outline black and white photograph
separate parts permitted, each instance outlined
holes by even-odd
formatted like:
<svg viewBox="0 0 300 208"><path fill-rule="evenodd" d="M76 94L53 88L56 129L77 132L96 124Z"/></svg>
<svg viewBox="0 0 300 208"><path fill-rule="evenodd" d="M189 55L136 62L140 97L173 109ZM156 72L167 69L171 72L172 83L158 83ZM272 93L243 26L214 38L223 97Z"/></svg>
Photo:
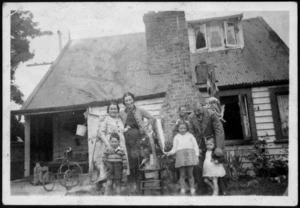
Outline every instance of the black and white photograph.
<svg viewBox="0 0 300 208"><path fill-rule="evenodd" d="M2 10L3 107L2 158L2 203L6 205L172 205L291 206L298 206L298 71L298 23L297 2L62 2L52 3L48 2L20 3L3 3Z"/></svg>

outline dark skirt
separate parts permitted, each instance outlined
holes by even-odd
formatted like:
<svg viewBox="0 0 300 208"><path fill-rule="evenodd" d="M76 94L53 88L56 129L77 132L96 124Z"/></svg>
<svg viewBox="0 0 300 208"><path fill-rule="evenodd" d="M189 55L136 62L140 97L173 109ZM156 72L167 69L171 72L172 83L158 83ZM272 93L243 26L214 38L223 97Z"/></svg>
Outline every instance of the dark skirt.
<svg viewBox="0 0 300 208"><path fill-rule="evenodd" d="M134 128L130 129L126 132L124 134L128 157L129 163L129 167L130 169L139 167L138 166L138 159L140 152L140 143L142 135L141 135L139 130Z"/></svg>

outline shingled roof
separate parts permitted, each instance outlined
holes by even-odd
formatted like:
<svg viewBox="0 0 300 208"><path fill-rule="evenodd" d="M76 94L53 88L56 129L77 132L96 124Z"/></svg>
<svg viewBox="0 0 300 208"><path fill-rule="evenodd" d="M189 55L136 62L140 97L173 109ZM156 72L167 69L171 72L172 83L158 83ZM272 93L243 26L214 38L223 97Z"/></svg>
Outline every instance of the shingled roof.
<svg viewBox="0 0 300 208"><path fill-rule="evenodd" d="M199 54L200 53L191 54L192 66L194 70L197 64L204 62L215 65L215 71L218 86L232 86L239 85L264 84L290 80L289 79L289 49L285 44L261 17L243 20L242 21L244 40L244 49L235 49L203 53Z"/></svg>
<svg viewBox="0 0 300 208"><path fill-rule="evenodd" d="M165 92L169 83L165 75L150 75L148 71L146 56L146 42L145 33L130 34L106 37L83 39L70 41L66 46L58 59L54 64L34 91L23 105L21 110L50 108L88 104L92 102L103 101L114 99L120 99L124 93L128 91L133 93L137 96L150 96Z"/></svg>
<svg viewBox="0 0 300 208"><path fill-rule="evenodd" d="M167 90L170 80L168 74L156 75L150 75L149 71L149 64L146 60L146 42L145 33L130 34L106 37L83 39L70 41L65 47L60 55L36 88L22 106L21 111L45 109L54 109L61 108L65 109L69 106L78 106L83 108L94 102L106 101L112 99L118 99L122 97L123 93L129 91L140 97L146 98L155 95L163 96ZM272 29L268 25L261 17L242 20L245 45L243 49L237 49L203 53L191 54L191 60L193 68L202 61L209 63L213 63L216 67L216 77L218 81L218 86L232 86L244 84L265 83L276 81L284 81L289 80L289 52L288 48Z"/></svg>

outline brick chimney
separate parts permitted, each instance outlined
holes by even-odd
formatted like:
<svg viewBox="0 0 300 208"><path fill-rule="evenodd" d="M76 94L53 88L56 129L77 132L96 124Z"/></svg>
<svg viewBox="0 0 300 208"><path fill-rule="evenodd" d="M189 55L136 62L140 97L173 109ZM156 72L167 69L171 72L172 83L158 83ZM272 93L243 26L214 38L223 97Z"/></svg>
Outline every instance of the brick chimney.
<svg viewBox="0 0 300 208"><path fill-rule="evenodd" d="M163 12L150 12L144 15L144 20L146 32L147 55L149 71L150 74L164 74L168 73L171 81L167 91L165 99L160 114L162 118L165 135L167 140L172 137L172 132L175 126L175 123L178 118L178 108L181 106L186 106L190 111L193 102L201 98L201 95L192 78L190 54L188 35L188 30L184 11L165 11Z"/></svg>
<svg viewBox="0 0 300 208"><path fill-rule="evenodd" d="M149 71L152 74L158 74L170 72L174 66L177 61L181 53L189 50L188 36L184 12L180 11L167 11L165 12L150 12L144 15L144 20L146 32L147 56Z"/></svg>

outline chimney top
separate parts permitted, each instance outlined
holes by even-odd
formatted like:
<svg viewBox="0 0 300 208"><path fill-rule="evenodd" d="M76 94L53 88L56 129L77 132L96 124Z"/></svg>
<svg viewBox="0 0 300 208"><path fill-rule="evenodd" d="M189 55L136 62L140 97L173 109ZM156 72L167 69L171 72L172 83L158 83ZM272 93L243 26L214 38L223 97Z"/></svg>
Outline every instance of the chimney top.
<svg viewBox="0 0 300 208"><path fill-rule="evenodd" d="M147 22L149 21L153 21L153 20L162 18L163 19L177 17L184 17L185 19L185 15L184 11L178 11L172 10L174 11L160 11L156 12L152 11L149 12L144 14L143 18L144 22L147 21Z"/></svg>

